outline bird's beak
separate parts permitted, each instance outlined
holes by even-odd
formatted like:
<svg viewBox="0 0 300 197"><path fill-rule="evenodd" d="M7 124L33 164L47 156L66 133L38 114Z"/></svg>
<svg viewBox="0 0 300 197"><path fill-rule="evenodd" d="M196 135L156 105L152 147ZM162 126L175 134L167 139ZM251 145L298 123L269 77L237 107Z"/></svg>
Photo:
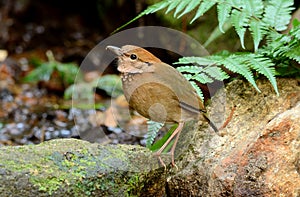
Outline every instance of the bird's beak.
<svg viewBox="0 0 300 197"><path fill-rule="evenodd" d="M123 53L121 49L121 48L113 46L108 46L107 45L106 50L108 50L112 52L116 55L119 56L123 55Z"/></svg>

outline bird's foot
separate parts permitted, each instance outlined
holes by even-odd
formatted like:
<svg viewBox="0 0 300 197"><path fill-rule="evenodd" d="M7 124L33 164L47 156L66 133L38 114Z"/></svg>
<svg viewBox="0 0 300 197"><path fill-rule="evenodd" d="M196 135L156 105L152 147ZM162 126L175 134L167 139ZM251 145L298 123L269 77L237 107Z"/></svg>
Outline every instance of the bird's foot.
<svg viewBox="0 0 300 197"><path fill-rule="evenodd" d="M161 157L160 158L160 153L156 152L155 155L155 157L156 155L158 159L162 166L164 166L166 172L166 166Z"/></svg>
<svg viewBox="0 0 300 197"><path fill-rule="evenodd" d="M157 156L158 159L161 165L164 166L165 172L167 168L166 165L162 159L160 155L160 153L156 153L155 156ZM173 167L177 168L175 169L178 170L178 167L175 163L174 156L175 155L171 154L172 159L171 163L172 167Z"/></svg>
<svg viewBox="0 0 300 197"><path fill-rule="evenodd" d="M173 153L171 149L171 161L172 167L176 167L176 170L178 170L178 168L176 164L175 163L174 154L174 150Z"/></svg>

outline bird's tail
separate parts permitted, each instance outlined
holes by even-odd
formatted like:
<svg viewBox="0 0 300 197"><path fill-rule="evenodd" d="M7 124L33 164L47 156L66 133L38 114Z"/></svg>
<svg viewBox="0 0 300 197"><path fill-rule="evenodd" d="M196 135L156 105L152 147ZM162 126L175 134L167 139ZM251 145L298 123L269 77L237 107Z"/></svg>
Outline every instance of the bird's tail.
<svg viewBox="0 0 300 197"><path fill-rule="evenodd" d="M179 105L184 109L192 113L201 114L203 115L206 120L207 120L209 124L217 134L218 130L219 131L218 129L215 125L208 117L206 114L206 110L204 109L199 109L192 106L188 104L183 102L179 102Z"/></svg>
<svg viewBox="0 0 300 197"><path fill-rule="evenodd" d="M207 115L203 113L204 118L206 119L209 124L213 129L217 134L219 130L218 129L213 122L209 119Z"/></svg>

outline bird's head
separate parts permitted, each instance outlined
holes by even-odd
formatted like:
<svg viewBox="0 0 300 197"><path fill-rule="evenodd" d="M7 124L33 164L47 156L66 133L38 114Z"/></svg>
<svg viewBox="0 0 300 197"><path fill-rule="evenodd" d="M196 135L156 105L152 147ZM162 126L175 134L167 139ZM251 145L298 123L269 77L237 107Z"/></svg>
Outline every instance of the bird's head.
<svg viewBox="0 0 300 197"><path fill-rule="evenodd" d="M130 45L126 45L122 47L121 48L113 46L107 46L106 49L112 51L118 58L118 70L122 73L129 73L133 74L137 73L154 72L154 66L152 66L156 63L160 63L162 61L156 57L145 49L136 46Z"/></svg>

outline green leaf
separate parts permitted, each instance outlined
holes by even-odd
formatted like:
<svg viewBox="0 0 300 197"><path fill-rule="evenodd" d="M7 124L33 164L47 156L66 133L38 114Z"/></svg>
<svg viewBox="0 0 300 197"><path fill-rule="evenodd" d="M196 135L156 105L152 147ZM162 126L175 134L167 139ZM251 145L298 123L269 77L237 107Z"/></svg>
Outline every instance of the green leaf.
<svg viewBox="0 0 300 197"><path fill-rule="evenodd" d="M170 2L168 7L165 13L166 14L167 14L176 7L177 7L177 5L182 1L180 0L170 0L172 1L168 1Z"/></svg>
<svg viewBox="0 0 300 197"><path fill-rule="evenodd" d="M260 19L262 16L264 9L263 10L264 6L262 0L245 0L244 3L245 4L244 11L249 15L250 19L249 29L251 33L253 38L255 52L256 50L257 52L258 46L264 35L266 31L263 30L267 27L264 26L267 24L262 23L262 21Z"/></svg>
<svg viewBox="0 0 300 197"><path fill-rule="evenodd" d="M175 17L191 2L186 0L182 1L182 0L181 1L177 7L176 7L173 17L177 18Z"/></svg>
<svg viewBox="0 0 300 197"><path fill-rule="evenodd" d="M149 148L150 150L155 151L157 150L164 145L164 144L171 135L175 130L178 126L178 124L174 124L164 136L159 140L151 146ZM164 152L168 151L167 147L164 151Z"/></svg>
<svg viewBox="0 0 300 197"><path fill-rule="evenodd" d="M275 76L275 72L274 63L269 59L260 55L252 54L248 54L243 57L244 59L245 57L245 63L249 66L255 70L259 73L267 77L268 81L269 80L273 87L277 95L279 95L278 89Z"/></svg>
<svg viewBox="0 0 300 197"><path fill-rule="evenodd" d="M204 1L200 4L195 16L194 17L190 22L190 24L192 23L201 16L207 11L214 5L217 3L214 1Z"/></svg>
<svg viewBox="0 0 300 197"><path fill-rule="evenodd" d="M208 58L204 57L182 57L184 58L180 58L178 62L174 63L175 64L189 64L196 63L200 65L213 65L215 62L212 60Z"/></svg>
<svg viewBox="0 0 300 197"><path fill-rule="evenodd" d="M223 28L223 27L225 23L228 19L229 18L232 7L231 5L226 2L220 2L219 4L218 2L217 8L218 14L219 28L222 33L225 33L224 29Z"/></svg>
<svg viewBox="0 0 300 197"><path fill-rule="evenodd" d="M156 136L159 130L163 127L164 123L155 122L151 120L148 120L147 122L148 128L146 144L146 147L150 148L155 139Z"/></svg>
<svg viewBox="0 0 300 197"><path fill-rule="evenodd" d="M193 77L193 75L191 74L183 74L183 75L187 80L191 80Z"/></svg>
<svg viewBox="0 0 300 197"><path fill-rule="evenodd" d="M250 26L249 28L253 38L254 46L254 50L257 51L258 49L259 44L261 40L262 40L264 35L267 32L263 30L263 25L261 21L251 20L250 22Z"/></svg>
<svg viewBox="0 0 300 197"><path fill-rule="evenodd" d="M223 65L228 69L245 77L255 88L259 93L260 91L258 87L255 82L253 75L248 66L249 65L244 64L244 60L240 57L236 55L233 54L233 55L224 58L216 56L213 56L210 58L218 60L215 62L219 65Z"/></svg>
<svg viewBox="0 0 300 197"><path fill-rule="evenodd" d="M185 72L194 73L192 74L198 73L204 70L203 69L203 68L199 66L182 66L175 68L180 72Z"/></svg>
<svg viewBox="0 0 300 197"><path fill-rule="evenodd" d="M295 18L292 23L293 25L293 27L291 31L290 30L290 35L294 36L296 39L300 40L300 22L299 20Z"/></svg>
<svg viewBox="0 0 300 197"><path fill-rule="evenodd" d="M286 53L283 55L285 56L296 61L300 64L300 44L298 44L298 45L292 48L289 48L288 52L287 50Z"/></svg>
<svg viewBox="0 0 300 197"><path fill-rule="evenodd" d="M267 1L267 4L265 8L265 11L263 19L262 19L264 23L268 24L270 26L275 28L275 30L280 31L282 31L286 29L289 22L291 18L291 12L294 8L292 7L294 3L294 1L292 0L274 0L272 1Z"/></svg>
<svg viewBox="0 0 300 197"><path fill-rule="evenodd" d="M210 83L214 82L213 81L213 79L204 73L199 73L195 75L190 79L192 79L198 81L203 84Z"/></svg>
<svg viewBox="0 0 300 197"><path fill-rule="evenodd" d="M54 70L55 66L56 65L50 62L45 62L35 69L31 71L28 75L25 76L23 80L26 82L32 82L45 81L49 81L50 78Z"/></svg>
<svg viewBox="0 0 300 197"><path fill-rule="evenodd" d="M246 31L246 27L248 27L249 17L249 16L246 12L242 12L237 10L233 10L232 12L231 19L232 24L234 27L237 33L240 38L241 45L243 49L245 49L244 42L244 36Z"/></svg>
<svg viewBox="0 0 300 197"><path fill-rule="evenodd" d="M203 102L204 100L204 96L201 90L197 84L193 81L190 81L191 84L196 91L199 96L200 97Z"/></svg>
<svg viewBox="0 0 300 197"><path fill-rule="evenodd" d="M247 12L250 15L255 17L257 19L261 17L263 13L264 10L262 9L264 8L263 1L261 0L245 0L243 1L244 5L244 9L246 13Z"/></svg>
<svg viewBox="0 0 300 197"><path fill-rule="evenodd" d="M62 63L56 62L56 68L61 78L64 82L65 85L67 86L74 83L76 77L77 75L80 79L78 80L82 80L82 74L79 69L77 65L73 63Z"/></svg>
<svg viewBox="0 0 300 197"><path fill-rule="evenodd" d="M225 79L228 79L229 77L230 76L219 67L215 66L208 66L203 69L205 73L211 76L211 77L221 81Z"/></svg>
<svg viewBox="0 0 300 197"><path fill-rule="evenodd" d="M74 84L69 86L64 92L64 99L69 99L73 98L73 102L75 100L79 100L90 101L94 100L94 88L92 84L91 83L81 82L80 83ZM90 102L85 102L85 104L88 104ZM92 106L88 106L88 108L90 107Z"/></svg>
<svg viewBox="0 0 300 197"><path fill-rule="evenodd" d="M187 5L185 9L177 18L179 18L188 13L192 11L197 6L201 3L201 0L191 0L188 5Z"/></svg>
<svg viewBox="0 0 300 197"><path fill-rule="evenodd" d="M96 79L92 82L93 86L103 90L109 95L113 97L116 97L124 93L123 92L123 91L120 77L117 75L104 75L97 79Z"/></svg>

